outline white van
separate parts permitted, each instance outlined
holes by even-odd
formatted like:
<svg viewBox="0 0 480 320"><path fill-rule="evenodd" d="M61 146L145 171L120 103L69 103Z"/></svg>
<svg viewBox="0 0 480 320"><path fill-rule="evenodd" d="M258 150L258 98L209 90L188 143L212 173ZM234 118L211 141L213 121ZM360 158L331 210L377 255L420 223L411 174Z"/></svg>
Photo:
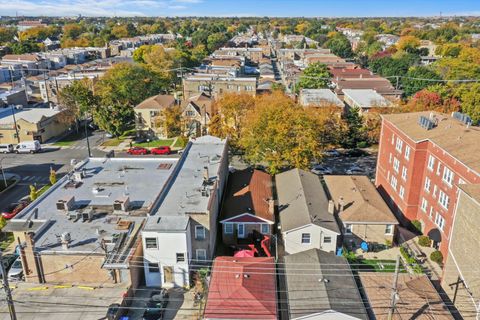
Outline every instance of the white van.
<svg viewBox="0 0 480 320"><path fill-rule="evenodd" d="M14 149L13 144L0 144L0 152L3 153L10 153L14 151Z"/></svg>
<svg viewBox="0 0 480 320"><path fill-rule="evenodd" d="M15 148L15 152L18 153L35 153L41 151L41 145L39 141L35 140L31 141L28 141L19 143Z"/></svg>

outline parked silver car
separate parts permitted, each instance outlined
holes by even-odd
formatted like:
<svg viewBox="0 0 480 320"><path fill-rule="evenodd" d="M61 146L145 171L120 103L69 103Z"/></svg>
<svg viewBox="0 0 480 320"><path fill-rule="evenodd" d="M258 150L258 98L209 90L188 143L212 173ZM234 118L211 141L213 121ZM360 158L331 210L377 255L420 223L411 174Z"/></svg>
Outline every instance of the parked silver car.
<svg viewBox="0 0 480 320"><path fill-rule="evenodd" d="M19 256L12 265L9 271L8 272L8 280L11 281L18 281L23 280L23 271L21 259Z"/></svg>

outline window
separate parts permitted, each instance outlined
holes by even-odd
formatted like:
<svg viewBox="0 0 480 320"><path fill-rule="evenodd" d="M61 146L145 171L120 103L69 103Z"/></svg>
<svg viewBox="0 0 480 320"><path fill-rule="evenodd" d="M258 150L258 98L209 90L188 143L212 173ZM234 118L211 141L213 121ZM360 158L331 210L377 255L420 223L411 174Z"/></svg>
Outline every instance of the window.
<svg viewBox="0 0 480 320"><path fill-rule="evenodd" d="M436 174L439 175L440 175L441 169L441 163L439 162L437 166L437 169Z"/></svg>
<svg viewBox="0 0 480 320"><path fill-rule="evenodd" d="M400 186L399 193L400 198L403 199L404 199L404 196L405 190L403 186Z"/></svg>
<svg viewBox="0 0 480 320"><path fill-rule="evenodd" d="M438 189L436 185L434 185L433 194L431 195L435 198L436 198L437 190Z"/></svg>
<svg viewBox="0 0 480 320"><path fill-rule="evenodd" d="M157 263L148 263L148 269L149 273L159 273L160 271L159 272L159 267Z"/></svg>
<svg viewBox="0 0 480 320"><path fill-rule="evenodd" d="M435 158L431 155L429 156L428 165L428 169L431 171L433 171L434 166L435 162Z"/></svg>
<svg viewBox="0 0 480 320"><path fill-rule="evenodd" d="M345 224L345 234L352 234L352 225L350 224Z"/></svg>
<svg viewBox="0 0 480 320"><path fill-rule="evenodd" d="M204 249L196 249L196 259L200 261L205 261L207 259L206 254L206 250Z"/></svg>
<svg viewBox="0 0 480 320"><path fill-rule="evenodd" d="M196 113L194 112L196 111L187 110L186 112L186 116L189 117L194 117Z"/></svg>
<svg viewBox="0 0 480 320"><path fill-rule="evenodd" d="M385 230L385 234L388 235L392 235L393 233L393 229L394 231L393 225L389 224L387 224Z"/></svg>
<svg viewBox="0 0 480 320"><path fill-rule="evenodd" d="M389 163L392 163L392 159L393 157L391 152L389 155Z"/></svg>
<svg viewBox="0 0 480 320"><path fill-rule="evenodd" d="M445 220L437 211L435 219L435 223L439 228L439 229L443 231L444 229L445 224Z"/></svg>
<svg viewBox="0 0 480 320"><path fill-rule="evenodd" d="M253 89L254 91L253 86L246 86L245 89L246 87L246 91L253 91Z"/></svg>
<svg viewBox="0 0 480 320"><path fill-rule="evenodd" d="M185 260L185 254L183 253L176 253L176 260L177 264L179 262L184 262Z"/></svg>
<svg viewBox="0 0 480 320"><path fill-rule="evenodd" d="M428 205L428 201L424 198L422 198L421 209L422 211L426 213L426 212Z"/></svg>
<svg viewBox="0 0 480 320"><path fill-rule="evenodd" d="M459 178L458 181L459 186L461 184L465 184L466 183L463 179Z"/></svg>
<svg viewBox="0 0 480 320"><path fill-rule="evenodd" d="M270 229L268 224L261 224L261 233L264 234L268 234L270 233Z"/></svg>
<svg viewBox="0 0 480 320"><path fill-rule="evenodd" d="M233 224L231 223L225 223L224 226L224 233L227 234L233 234Z"/></svg>
<svg viewBox="0 0 480 320"><path fill-rule="evenodd" d="M446 209L448 209L449 203L449 196L446 194L441 190L439 192L439 197L438 202Z"/></svg>
<svg viewBox="0 0 480 320"><path fill-rule="evenodd" d="M424 190L428 192L430 192L431 181L427 176L425 179Z"/></svg>
<svg viewBox="0 0 480 320"><path fill-rule="evenodd" d="M392 176L391 175L390 183L392 187L396 192L397 189L397 181L396 177Z"/></svg>
<svg viewBox="0 0 480 320"><path fill-rule="evenodd" d="M330 236L325 236L323 239L323 243L331 243L332 241L332 237Z"/></svg>
<svg viewBox="0 0 480 320"><path fill-rule="evenodd" d="M310 244L311 242L311 237L310 233L302 233L301 236L301 243L304 244Z"/></svg>
<svg viewBox="0 0 480 320"><path fill-rule="evenodd" d="M397 137L396 144L396 149L398 152L402 152L403 142L402 140Z"/></svg>
<svg viewBox="0 0 480 320"><path fill-rule="evenodd" d="M157 238L145 238L145 245L146 249L157 249Z"/></svg>
<svg viewBox="0 0 480 320"><path fill-rule="evenodd" d="M403 165L402 172L402 178L405 182L407 179L407 168L404 166Z"/></svg>
<svg viewBox="0 0 480 320"><path fill-rule="evenodd" d="M394 158L393 166L394 170L394 171L398 173L399 171L400 162L399 161L397 158Z"/></svg>
<svg viewBox="0 0 480 320"><path fill-rule="evenodd" d="M450 169L445 166L444 168L443 175L443 181L444 181L450 186L452 186L453 178L453 173Z"/></svg>
<svg viewBox="0 0 480 320"><path fill-rule="evenodd" d="M205 238L205 228L202 226L197 225L196 227L195 225L195 239L200 240L204 240Z"/></svg>
<svg viewBox="0 0 480 320"><path fill-rule="evenodd" d="M406 144L405 151L405 159L408 160L409 160L410 154L410 152L411 148L407 145Z"/></svg>
<svg viewBox="0 0 480 320"><path fill-rule="evenodd" d="M391 143L393 146L395 142L395 134L392 134L392 138Z"/></svg>
<svg viewBox="0 0 480 320"><path fill-rule="evenodd" d="M433 206L430 207L429 218L432 219L433 215L433 209L434 211Z"/></svg>

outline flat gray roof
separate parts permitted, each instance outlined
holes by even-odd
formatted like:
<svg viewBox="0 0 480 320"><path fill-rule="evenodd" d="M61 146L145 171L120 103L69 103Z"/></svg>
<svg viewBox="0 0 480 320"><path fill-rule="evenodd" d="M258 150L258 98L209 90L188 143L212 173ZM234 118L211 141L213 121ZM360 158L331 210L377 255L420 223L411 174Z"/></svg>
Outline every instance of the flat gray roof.
<svg viewBox="0 0 480 320"><path fill-rule="evenodd" d="M165 230L172 231L176 230L180 231L185 230L188 224L188 213L208 213L211 189L214 183L218 178L218 173L222 157L225 151L226 145L226 141L212 136L204 136L190 142L185 150L172 177L171 183L165 191L163 196L160 201L157 211L152 216L148 218L145 228L146 231L156 231ZM208 172L209 178L208 183L204 183L204 177L205 167L208 168Z"/></svg>
<svg viewBox="0 0 480 320"><path fill-rule="evenodd" d="M343 102L338 98L336 94L329 89L302 89L300 93L300 103L304 106L329 106L334 105L340 107L344 106Z"/></svg>
<svg viewBox="0 0 480 320"><path fill-rule="evenodd" d="M386 107L390 106L390 102L381 95L374 90L370 89L343 89L342 91L346 97L348 97L362 108L367 109L365 108L378 107Z"/></svg>
<svg viewBox="0 0 480 320"><path fill-rule="evenodd" d="M164 186L173 172L178 159L172 158L91 158L76 166L76 173L71 172L61 179L52 187L13 219L12 222L19 224L30 219L34 221L46 220L48 225L35 235L37 249L45 253L61 251L71 253L80 253L103 252L100 246L102 237L116 237L123 233L129 233L129 236L135 236L133 231L137 232L149 212L154 208ZM83 222L83 218L77 219L69 218L69 214L64 211L57 210L57 201L66 200L74 196L74 204L69 212L85 213L93 210L93 218L88 221ZM130 210L126 213L118 213L113 211L113 201L128 197L130 202ZM59 236L66 232L70 233L71 240L68 249L63 249L59 240ZM84 171L85 176L81 179L75 176ZM129 242L128 238L125 243Z"/></svg>

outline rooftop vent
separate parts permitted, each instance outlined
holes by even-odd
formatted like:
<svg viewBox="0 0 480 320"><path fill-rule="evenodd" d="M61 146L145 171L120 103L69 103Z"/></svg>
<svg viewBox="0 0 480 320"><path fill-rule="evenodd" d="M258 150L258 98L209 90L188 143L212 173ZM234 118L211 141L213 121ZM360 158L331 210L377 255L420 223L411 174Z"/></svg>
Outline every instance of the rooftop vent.
<svg viewBox="0 0 480 320"><path fill-rule="evenodd" d="M74 196L67 196L57 201L56 206L57 210L61 211L65 211L67 212L71 210L74 206L75 200Z"/></svg>
<svg viewBox="0 0 480 320"><path fill-rule="evenodd" d="M94 215L94 211L90 208L91 209L87 209L81 213L81 215L83 222L90 221L93 219Z"/></svg>
<svg viewBox="0 0 480 320"><path fill-rule="evenodd" d="M120 213L124 213L128 212L130 204L130 202L129 197L121 197L113 202L113 208L114 212Z"/></svg>

